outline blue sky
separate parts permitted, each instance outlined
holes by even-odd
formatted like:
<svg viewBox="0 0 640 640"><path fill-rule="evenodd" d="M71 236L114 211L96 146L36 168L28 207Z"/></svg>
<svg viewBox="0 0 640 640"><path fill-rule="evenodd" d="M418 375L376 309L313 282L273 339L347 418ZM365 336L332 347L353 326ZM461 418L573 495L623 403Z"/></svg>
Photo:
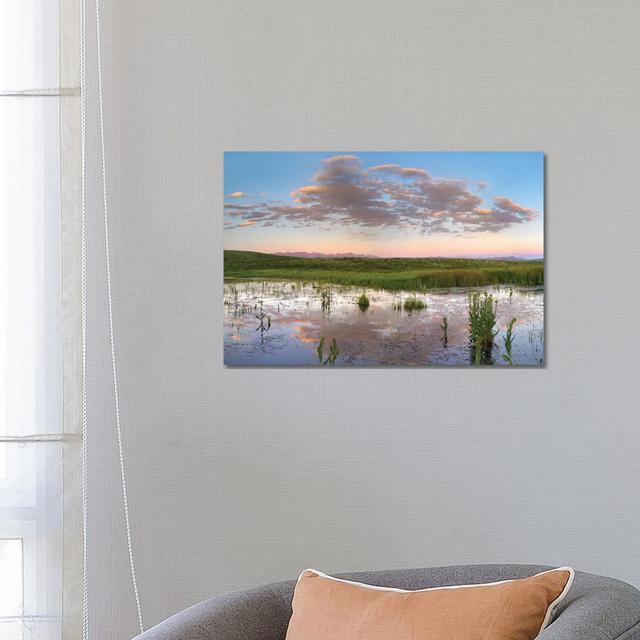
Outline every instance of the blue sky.
<svg viewBox="0 0 640 640"><path fill-rule="evenodd" d="M360 253L384 256L419 256L442 255L461 256L516 255L524 257L540 257L543 253L544 160L541 152L341 152L226 152L224 161L225 219L225 248L273 252L316 251L326 253Z"/></svg>

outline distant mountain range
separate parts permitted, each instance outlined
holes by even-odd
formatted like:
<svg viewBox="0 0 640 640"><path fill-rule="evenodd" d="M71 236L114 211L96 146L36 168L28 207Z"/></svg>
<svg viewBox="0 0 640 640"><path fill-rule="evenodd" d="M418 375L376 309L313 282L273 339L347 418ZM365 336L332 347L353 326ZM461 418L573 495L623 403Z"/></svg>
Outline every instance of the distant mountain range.
<svg viewBox="0 0 640 640"><path fill-rule="evenodd" d="M301 251L297 252L278 252L271 255L273 255L314 259L323 258L371 258L375 259L380 257L372 254L342 253L334 253L308 252ZM469 259L501 261L515 261L538 260L543 260L543 257L529 257L507 256L492 256L488 257L482 256L459 256L460 258ZM428 257L446 258L448 256L424 256Z"/></svg>
<svg viewBox="0 0 640 640"><path fill-rule="evenodd" d="M273 254L274 255L305 258L377 258L378 256L367 254L345 253L331 253L309 252L278 252Z"/></svg>
<svg viewBox="0 0 640 640"><path fill-rule="evenodd" d="M479 257L476 259L507 261L539 261L543 260L543 257L537 256L528 257L510 256L497 256L493 257Z"/></svg>

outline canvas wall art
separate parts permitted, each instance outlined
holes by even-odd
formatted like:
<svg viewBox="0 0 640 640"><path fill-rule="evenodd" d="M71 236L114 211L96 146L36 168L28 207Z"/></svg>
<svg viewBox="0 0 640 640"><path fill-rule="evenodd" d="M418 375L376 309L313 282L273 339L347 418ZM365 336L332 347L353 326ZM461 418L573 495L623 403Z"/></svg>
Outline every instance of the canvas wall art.
<svg viewBox="0 0 640 640"><path fill-rule="evenodd" d="M455 366L486 367L540 366L544 365L544 154L536 152L229 152L224 157L224 363L233 366Z"/></svg>

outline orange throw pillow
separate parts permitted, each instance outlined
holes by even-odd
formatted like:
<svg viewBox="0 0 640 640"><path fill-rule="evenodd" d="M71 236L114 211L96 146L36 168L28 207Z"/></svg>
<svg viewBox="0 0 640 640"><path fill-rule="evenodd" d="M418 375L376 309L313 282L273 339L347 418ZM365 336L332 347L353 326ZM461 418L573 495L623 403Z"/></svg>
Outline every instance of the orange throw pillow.
<svg viewBox="0 0 640 640"><path fill-rule="evenodd" d="M485 584L456 586L410 591L367 585L331 577L314 570L306 570L299 576L293 599L293 613L285 640L534 640L551 621L554 610L566 595L572 583L574 574L572 569L564 567L544 572L528 578Z"/></svg>

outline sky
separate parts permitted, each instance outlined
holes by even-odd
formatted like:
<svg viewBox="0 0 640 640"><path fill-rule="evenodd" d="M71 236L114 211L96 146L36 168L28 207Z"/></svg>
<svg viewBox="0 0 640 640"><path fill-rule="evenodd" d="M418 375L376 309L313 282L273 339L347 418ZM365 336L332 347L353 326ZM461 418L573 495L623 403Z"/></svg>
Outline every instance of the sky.
<svg viewBox="0 0 640 640"><path fill-rule="evenodd" d="M224 158L224 248L274 253L307 252L334 254L350 253L383 257L477 257L514 256L522 258L543 258L544 155L538 152L226 152Z"/></svg>

